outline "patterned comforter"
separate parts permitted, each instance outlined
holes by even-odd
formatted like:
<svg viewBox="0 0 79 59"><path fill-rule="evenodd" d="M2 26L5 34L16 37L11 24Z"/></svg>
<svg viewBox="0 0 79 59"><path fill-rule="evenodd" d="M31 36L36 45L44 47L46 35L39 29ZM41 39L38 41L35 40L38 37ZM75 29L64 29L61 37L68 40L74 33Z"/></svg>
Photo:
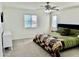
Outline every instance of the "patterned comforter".
<svg viewBox="0 0 79 59"><path fill-rule="evenodd" d="M62 42L55 37L50 36L52 35L42 34L37 34L33 40L35 42L38 44L51 54L51 55L55 57L59 57L60 55L60 53L59 52L62 47L63 47Z"/></svg>

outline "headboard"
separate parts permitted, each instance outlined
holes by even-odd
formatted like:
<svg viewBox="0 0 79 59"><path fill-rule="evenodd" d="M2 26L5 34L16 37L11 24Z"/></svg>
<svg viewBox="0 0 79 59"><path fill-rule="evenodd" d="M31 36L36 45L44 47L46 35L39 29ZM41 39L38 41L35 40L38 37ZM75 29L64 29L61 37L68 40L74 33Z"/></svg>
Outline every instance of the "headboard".
<svg viewBox="0 0 79 59"><path fill-rule="evenodd" d="M58 27L68 28L73 29L79 29L79 25L73 24L58 24Z"/></svg>

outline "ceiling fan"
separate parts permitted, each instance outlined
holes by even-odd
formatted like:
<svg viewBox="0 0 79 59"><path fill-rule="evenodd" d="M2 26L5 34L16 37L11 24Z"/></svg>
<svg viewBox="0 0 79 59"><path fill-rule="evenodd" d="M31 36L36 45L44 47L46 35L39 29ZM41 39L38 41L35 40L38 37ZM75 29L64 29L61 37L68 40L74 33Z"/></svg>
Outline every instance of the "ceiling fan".
<svg viewBox="0 0 79 59"><path fill-rule="evenodd" d="M56 11L60 10L56 8L59 6L51 6L49 3L51 2L46 2L46 6L45 4L46 11L48 8L48 10L52 9L50 10L56 10Z"/></svg>
<svg viewBox="0 0 79 59"><path fill-rule="evenodd" d="M51 7L50 2L46 2L46 5L42 6L45 10L47 12L55 11L59 11L59 10L58 6L52 6Z"/></svg>

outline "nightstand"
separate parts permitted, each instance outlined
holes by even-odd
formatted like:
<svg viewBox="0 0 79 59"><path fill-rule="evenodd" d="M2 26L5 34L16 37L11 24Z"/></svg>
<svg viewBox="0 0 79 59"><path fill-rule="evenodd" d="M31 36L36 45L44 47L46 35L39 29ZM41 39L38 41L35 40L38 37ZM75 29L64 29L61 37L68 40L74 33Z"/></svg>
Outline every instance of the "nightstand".
<svg viewBox="0 0 79 59"><path fill-rule="evenodd" d="M12 44L12 36L11 32L4 32L3 37L3 48L11 48L11 51L13 49Z"/></svg>

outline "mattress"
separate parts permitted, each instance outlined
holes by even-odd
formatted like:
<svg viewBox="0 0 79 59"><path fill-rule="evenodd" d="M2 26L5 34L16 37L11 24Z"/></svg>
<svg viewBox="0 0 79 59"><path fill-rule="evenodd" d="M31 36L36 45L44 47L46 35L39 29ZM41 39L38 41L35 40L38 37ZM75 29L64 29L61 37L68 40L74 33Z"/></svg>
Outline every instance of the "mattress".
<svg viewBox="0 0 79 59"><path fill-rule="evenodd" d="M64 49L74 47L79 45L79 38L75 37L65 36L62 37L65 47L64 45Z"/></svg>

